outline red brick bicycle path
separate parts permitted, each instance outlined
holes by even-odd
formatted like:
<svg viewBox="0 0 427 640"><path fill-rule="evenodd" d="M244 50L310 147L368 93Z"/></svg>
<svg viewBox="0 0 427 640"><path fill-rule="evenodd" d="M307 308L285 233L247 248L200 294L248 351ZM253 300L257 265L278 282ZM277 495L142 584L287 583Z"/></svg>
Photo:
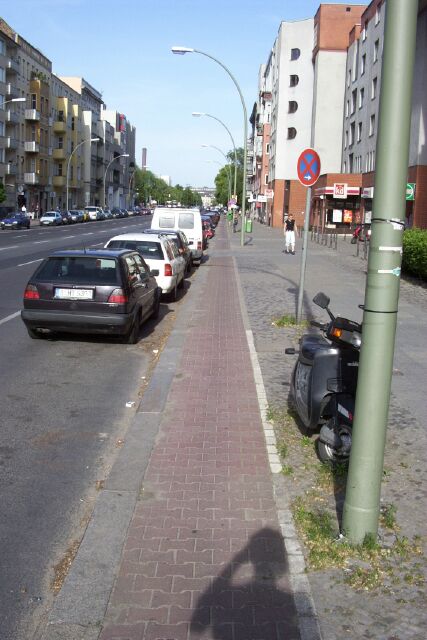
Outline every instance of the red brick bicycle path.
<svg viewBox="0 0 427 640"><path fill-rule="evenodd" d="M195 638L229 640L298 640L300 636L297 617L289 580L287 558L278 521L250 354L243 321L233 260L227 253L229 243L223 222L219 227L214 249L225 249L200 268L208 270L205 287L193 291L198 296L157 437L146 472L141 493L127 533L115 586L112 592L99 640L189 640Z"/></svg>

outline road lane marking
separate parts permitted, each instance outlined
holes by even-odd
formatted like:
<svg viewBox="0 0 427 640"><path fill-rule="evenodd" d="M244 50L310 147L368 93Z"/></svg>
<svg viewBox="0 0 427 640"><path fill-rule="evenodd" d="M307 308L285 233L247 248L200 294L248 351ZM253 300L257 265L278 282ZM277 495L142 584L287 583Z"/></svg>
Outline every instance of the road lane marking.
<svg viewBox="0 0 427 640"><path fill-rule="evenodd" d="M5 250L11 249L18 248L18 245L14 245L16 246L1 247L0 250L0 251Z"/></svg>
<svg viewBox="0 0 427 640"><path fill-rule="evenodd" d="M39 259L31 261L24 263L18 264L18 267L20 267L36 263L43 260L43 258L41 259Z"/></svg>
<svg viewBox="0 0 427 640"><path fill-rule="evenodd" d="M75 237L77 236L71 235L69 236L64 236L63 239L70 239Z"/></svg>
<svg viewBox="0 0 427 640"><path fill-rule="evenodd" d="M84 236L88 235L92 235L95 233L93 232L86 232L88 233L80 234Z"/></svg>
<svg viewBox="0 0 427 640"><path fill-rule="evenodd" d="M0 325L9 321L15 318L20 315L20 313L22 312L18 311L0 320Z"/></svg>
<svg viewBox="0 0 427 640"><path fill-rule="evenodd" d="M47 243L51 241L49 240L43 240L39 241L34 241L34 244Z"/></svg>
<svg viewBox="0 0 427 640"><path fill-rule="evenodd" d="M103 245L103 242L101 242L99 243L90 245L90 247L94 247Z"/></svg>

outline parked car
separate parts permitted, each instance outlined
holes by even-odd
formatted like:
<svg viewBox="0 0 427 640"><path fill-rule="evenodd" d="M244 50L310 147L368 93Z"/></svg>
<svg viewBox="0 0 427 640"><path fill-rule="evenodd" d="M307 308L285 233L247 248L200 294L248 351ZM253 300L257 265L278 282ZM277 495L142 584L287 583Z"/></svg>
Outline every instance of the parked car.
<svg viewBox="0 0 427 640"><path fill-rule="evenodd" d="M80 210L70 210L69 213L71 217L71 219L73 223L82 222L84 221L84 212Z"/></svg>
<svg viewBox="0 0 427 640"><path fill-rule="evenodd" d="M45 226L55 226L62 225L63 221L61 213L57 211L49 211L44 213L40 220L40 225Z"/></svg>
<svg viewBox="0 0 427 640"><path fill-rule="evenodd" d="M71 250L53 253L41 263L27 284L24 295L24 308L20 314L31 338L38 338L47 332L69 332L79 334L99 334L120 335L125 342L133 344L138 341L140 325L151 316L158 316L160 297L160 290L153 275L138 252L126 250L98 250Z"/></svg>
<svg viewBox="0 0 427 640"><path fill-rule="evenodd" d="M151 228L165 230L180 230L184 232L187 238L192 254L193 263L200 263L202 259L204 246L202 223L200 212L198 208L188 209L171 208L163 207L157 207L154 211L151 223Z"/></svg>
<svg viewBox="0 0 427 640"><path fill-rule="evenodd" d="M140 215L151 215L151 209L148 207L142 207L140 210Z"/></svg>
<svg viewBox="0 0 427 640"><path fill-rule="evenodd" d="M179 253L175 244L164 235L156 236L154 234L136 233L128 233L116 236L112 238L106 243L105 248L112 249L131 249L139 252L149 267L156 275L157 283L163 294L169 294L172 299L176 301L178 288L183 288L184 284L185 268L185 260Z"/></svg>
<svg viewBox="0 0 427 640"><path fill-rule="evenodd" d="M126 217L125 218L129 216L129 214L127 210L123 208L120 209L120 210L122 213L123 214L122 217Z"/></svg>
<svg viewBox="0 0 427 640"><path fill-rule="evenodd" d="M16 212L8 215L7 217L1 220L1 230L10 229L20 229L24 228L29 229L31 222L29 217L24 213L20 212Z"/></svg>
<svg viewBox="0 0 427 640"><path fill-rule="evenodd" d="M115 207L111 210L112 212L113 218L123 218L124 216L122 212L119 208Z"/></svg>
<svg viewBox="0 0 427 640"><path fill-rule="evenodd" d="M104 218L100 216L103 216L101 207L95 206L86 206L84 210L88 215L90 220L93 221L104 219Z"/></svg>
<svg viewBox="0 0 427 640"><path fill-rule="evenodd" d="M173 231L169 230L149 229L144 229L144 233L147 234L163 235L173 241L176 245L178 249L179 254L184 258L185 262L185 270L186 274L190 274L192 270L192 255L191 250L189 246L187 238L183 232L179 230Z"/></svg>
<svg viewBox="0 0 427 640"><path fill-rule="evenodd" d="M110 209L103 209L103 211L105 219L111 219L113 218L112 211L111 213Z"/></svg>

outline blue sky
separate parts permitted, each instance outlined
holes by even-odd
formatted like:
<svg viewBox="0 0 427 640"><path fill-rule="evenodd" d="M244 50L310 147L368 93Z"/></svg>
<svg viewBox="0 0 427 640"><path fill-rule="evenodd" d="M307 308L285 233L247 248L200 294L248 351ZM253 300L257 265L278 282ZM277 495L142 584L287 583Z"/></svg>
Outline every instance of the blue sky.
<svg viewBox="0 0 427 640"><path fill-rule="evenodd" d="M54 72L58 75L81 75L102 93L107 106L124 113L136 128L137 163L141 165L141 148L148 147L147 165L154 173L171 176L173 184L200 186L212 186L219 167L214 162L224 160L217 150L201 148L202 144L215 145L228 152L231 145L226 130L210 118L193 118L192 111L206 112L216 116L229 127L238 146L243 143L243 118L240 98L230 78L216 63L198 54L174 55L169 51L172 45L182 45L202 50L221 60L232 72L241 87L249 115L256 97L259 65L266 61L282 20L294 20L313 16L319 5L319 1L307 0L16 0L0 0L0 15L14 29L52 60Z"/></svg>

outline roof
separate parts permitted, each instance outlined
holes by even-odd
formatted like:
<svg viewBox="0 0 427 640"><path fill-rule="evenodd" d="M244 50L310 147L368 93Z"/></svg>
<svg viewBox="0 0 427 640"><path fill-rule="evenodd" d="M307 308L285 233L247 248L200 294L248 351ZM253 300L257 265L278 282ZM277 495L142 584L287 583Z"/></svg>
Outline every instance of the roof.
<svg viewBox="0 0 427 640"><path fill-rule="evenodd" d="M84 256L89 257L104 258L119 257L124 254L132 253L132 250L126 249L72 249L70 250L56 251L48 256L49 258L56 257L77 257Z"/></svg>

